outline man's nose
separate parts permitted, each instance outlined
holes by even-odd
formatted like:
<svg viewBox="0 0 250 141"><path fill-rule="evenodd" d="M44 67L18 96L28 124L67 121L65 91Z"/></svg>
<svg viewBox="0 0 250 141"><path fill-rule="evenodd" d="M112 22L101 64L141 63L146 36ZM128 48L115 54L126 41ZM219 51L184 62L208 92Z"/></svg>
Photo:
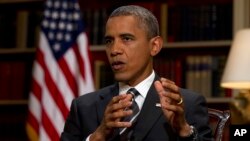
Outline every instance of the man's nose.
<svg viewBox="0 0 250 141"><path fill-rule="evenodd" d="M114 41L113 45L111 47L111 55L114 56L115 56L122 53L123 51L122 46L120 42L116 40L117 41Z"/></svg>

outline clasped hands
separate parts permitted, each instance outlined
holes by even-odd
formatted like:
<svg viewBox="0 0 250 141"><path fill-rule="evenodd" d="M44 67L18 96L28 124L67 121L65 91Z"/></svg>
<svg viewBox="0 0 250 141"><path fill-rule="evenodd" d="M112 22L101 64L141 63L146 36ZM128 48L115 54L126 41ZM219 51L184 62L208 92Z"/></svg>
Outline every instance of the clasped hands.
<svg viewBox="0 0 250 141"><path fill-rule="evenodd" d="M169 80L165 78L161 78L160 80L154 82L154 85L159 96L161 108L165 117L167 121L172 127L177 134L182 137L185 137L189 135L191 128L187 122L186 121L184 111L184 106L183 102L184 102L180 94L178 85L177 87L174 82ZM111 137L115 129L120 128L130 127L133 123L121 121L122 118L128 116L132 114L132 110L123 110L132 105L131 98L132 100L132 95L121 94L112 98L112 99L108 104L105 110L103 119L100 125L94 133L90 136L90 140L103 141Z"/></svg>

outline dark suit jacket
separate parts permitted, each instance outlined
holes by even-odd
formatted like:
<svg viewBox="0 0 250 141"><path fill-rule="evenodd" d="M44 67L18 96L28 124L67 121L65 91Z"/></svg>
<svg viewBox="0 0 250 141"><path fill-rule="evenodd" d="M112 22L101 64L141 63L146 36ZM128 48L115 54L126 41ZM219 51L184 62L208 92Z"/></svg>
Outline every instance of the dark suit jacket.
<svg viewBox="0 0 250 141"><path fill-rule="evenodd" d="M71 107L70 112L65 124L64 130L61 135L61 141L82 141L86 139L91 133L93 133L100 124L102 120L106 106L110 102L111 98L119 93L118 84L115 84L99 90L79 97L73 100ZM167 123L165 118L160 107L155 106L159 101L159 97L153 85L152 85L148 93L143 106L141 112L138 117L133 134L133 141L168 141L183 140L176 135L169 124ZM198 132L198 140L204 141L211 140L211 134L212 132L208 124L208 114L204 97L201 96L185 89L181 89L180 91L184 101L185 114L187 122L191 125L195 126ZM119 133L117 129L113 137L110 141L115 141L119 140Z"/></svg>

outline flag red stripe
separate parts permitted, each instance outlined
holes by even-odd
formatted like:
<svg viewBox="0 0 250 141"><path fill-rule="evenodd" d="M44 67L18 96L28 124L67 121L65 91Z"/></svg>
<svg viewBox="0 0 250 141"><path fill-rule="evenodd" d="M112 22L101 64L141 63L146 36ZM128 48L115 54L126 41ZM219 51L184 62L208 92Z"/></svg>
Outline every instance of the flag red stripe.
<svg viewBox="0 0 250 141"><path fill-rule="evenodd" d="M70 70L67 63L66 62L63 56L62 59L61 57L59 61L58 59L58 63L61 69L64 74L65 78L67 79L67 83L71 89L75 97L78 95L75 95L79 93L78 92L77 83L74 77L70 71Z"/></svg>
<svg viewBox="0 0 250 141"><path fill-rule="evenodd" d="M35 131L37 134L39 131L39 123L33 114L33 112L32 114L29 110L28 115L28 119L27 120L28 122Z"/></svg>
<svg viewBox="0 0 250 141"><path fill-rule="evenodd" d="M32 82L32 91L35 97L41 102L41 94L42 90L40 86L34 78L32 80L33 84Z"/></svg>
<svg viewBox="0 0 250 141"><path fill-rule="evenodd" d="M43 108L42 110L42 124L44 129L49 137L50 137L51 141L59 141L59 135L56 130L51 121L48 117L45 111L44 110Z"/></svg>
<svg viewBox="0 0 250 141"><path fill-rule="evenodd" d="M30 109L28 112L28 114L27 121L32 129L37 133L39 133L39 124L38 120L31 111ZM34 97L36 97L36 100L37 98L40 103L41 101L41 88L35 79L32 79L33 83L32 84L32 92Z"/></svg>
<svg viewBox="0 0 250 141"><path fill-rule="evenodd" d="M84 81L85 79L85 70L86 68L84 66L85 63L84 60L81 55L80 52L79 48L77 44L74 44L73 47L74 53L76 54L77 62L78 60L77 64L78 64L81 75L83 78Z"/></svg>
<svg viewBox="0 0 250 141"><path fill-rule="evenodd" d="M64 102L64 100L54 81L51 77L51 76L47 68L43 58L44 58L44 56L42 52L38 48L37 55L39 56L38 59L39 59L38 61L41 65L44 71L46 85L50 93L50 94L53 98L55 102L59 108L64 118L65 120L68 114L69 110Z"/></svg>

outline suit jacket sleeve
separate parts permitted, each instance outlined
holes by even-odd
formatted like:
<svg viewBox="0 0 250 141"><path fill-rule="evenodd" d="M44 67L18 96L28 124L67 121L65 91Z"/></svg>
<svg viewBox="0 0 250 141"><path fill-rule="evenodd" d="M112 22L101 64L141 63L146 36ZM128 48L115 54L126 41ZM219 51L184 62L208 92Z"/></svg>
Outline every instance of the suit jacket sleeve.
<svg viewBox="0 0 250 141"><path fill-rule="evenodd" d="M206 103L205 99L202 95L196 94L188 90L183 89L181 91L183 98L184 96L185 103L184 101L185 114L187 121L190 125L192 125L196 128L197 132L197 141L209 141L213 140L212 135L212 131L209 125L209 117ZM180 140L182 140L181 138Z"/></svg>
<svg viewBox="0 0 250 141"><path fill-rule="evenodd" d="M62 132L60 140L63 141L85 141L88 136L92 133L94 132L99 123L98 123L96 111L96 94L86 94L88 95L84 95L79 98L73 100L71 105L69 114L66 120L63 132Z"/></svg>
<svg viewBox="0 0 250 141"><path fill-rule="evenodd" d="M80 134L82 134L80 125L80 121L78 115L78 111L76 103L76 100L73 100L71 105L70 112L66 120L65 124L64 129L61 135L60 141L83 141L84 139L84 137Z"/></svg>

